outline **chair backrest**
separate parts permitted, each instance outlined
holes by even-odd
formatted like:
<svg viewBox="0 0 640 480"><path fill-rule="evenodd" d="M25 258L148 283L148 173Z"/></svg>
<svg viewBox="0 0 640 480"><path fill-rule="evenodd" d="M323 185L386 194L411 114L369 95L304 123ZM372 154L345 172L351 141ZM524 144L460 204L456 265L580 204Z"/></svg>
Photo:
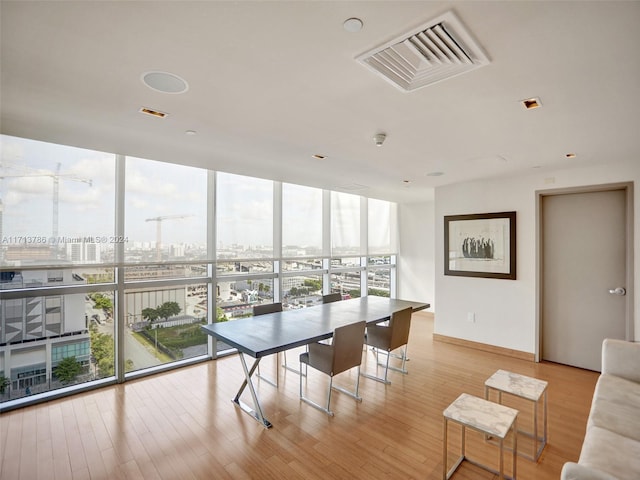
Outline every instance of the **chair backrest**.
<svg viewBox="0 0 640 480"><path fill-rule="evenodd" d="M322 298L322 302L323 304L330 303L343 300L342 299L342 297L341 293L337 292L333 293L326 295L325 294Z"/></svg>
<svg viewBox="0 0 640 480"><path fill-rule="evenodd" d="M282 303L274 303L270 304L253 305L253 316L257 316L270 313L283 312Z"/></svg>
<svg viewBox="0 0 640 480"><path fill-rule="evenodd" d="M389 349L393 350L408 343L412 311L412 307L407 308L393 313L390 320L391 336Z"/></svg>
<svg viewBox="0 0 640 480"><path fill-rule="evenodd" d="M366 324L364 320L359 322L336 328L334 332L332 345L333 351L332 374L335 375L361 364L365 329Z"/></svg>

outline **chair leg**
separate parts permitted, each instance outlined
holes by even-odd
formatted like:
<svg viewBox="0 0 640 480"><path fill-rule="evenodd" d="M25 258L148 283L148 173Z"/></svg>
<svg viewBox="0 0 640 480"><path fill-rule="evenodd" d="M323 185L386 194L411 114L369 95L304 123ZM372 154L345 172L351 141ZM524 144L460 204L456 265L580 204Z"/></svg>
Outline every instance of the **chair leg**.
<svg viewBox="0 0 640 480"><path fill-rule="evenodd" d="M401 359L402 363L400 368L392 366L389 366L389 369L400 372L404 374L408 374L408 371L406 369L407 354L406 356L407 349L407 345L405 345L402 350L401 354L393 354L389 352L388 355L397 358Z"/></svg>
<svg viewBox="0 0 640 480"><path fill-rule="evenodd" d="M306 364L304 364L305 366L305 370L304 373L302 369L298 370L292 367L288 366L287 362L287 358L286 351L283 351L284 361L282 365L283 368L299 375L306 376ZM308 344L306 347L306 351L308 352Z"/></svg>
<svg viewBox="0 0 640 480"><path fill-rule="evenodd" d="M303 391L302 380L302 376L299 376L299 394L300 398L303 398ZM300 371L302 371L302 362L300 362Z"/></svg>
<svg viewBox="0 0 640 480"><path fill-rule="evenodd" d="M258 365L256 373L257 378L263 380L273 386L277 388L279 385L279 374L277 364L278 366L278 353L276 353L276 360L275 358L276 366L276 375L275 380L273 380L267 377L261 375L260 370L260 366Z"/></svg>
<svg viewBox="0 0 640 480"><path fill-rule="evenodd" d="M390 352L387 352L387 356L386 361L384 379L384 383L388 384L390 383L388 380L389 363L390 359Z"/></svg>
<svg viewBox="0 0 640 480"><path fill-rule="evenodd" d="M375 347L370 348L376 357L376 364L380 366L385 367L385 380L387 376L387 370L391 370L400 372L404 374L408 374L408 371L406 369L406 361L408 360L406 352L407 352L407 345L404 345L402 350L399 354L386 351L379 351L381 350ZM390 357L400 359L402 363L400 368L393 366L389 364ZM379 354L383 354L387 357L385 362L379 362Z"/></svg>
<svg viewBox="0 0 640 480"><path fill-rule="evenodd" d="M380 363L378 359L378 355L379 349L373 346L372 351L374 352L376 359L376 369L378 365L385 367L385 372L384 377L380 377L373 375L365 373L361 373L361 375L367 378L383 383L388 385L392 383L388 380L389 360L389 352L387 352L387 358L386 363Z"/></svg>
<svg viewBox="0 0 640 480"><path fill-rule="evenodd" d="M333 376L330 376L330 378L327 396L327 401L326 412L333 416L333 412L331 412L330 407L331 396L332 390L332 386Z"/></svg>
<svg viewBox="0 0 640 480"><path fill-rule="evenodd" d="M357 372L356 378L355 391L350 391L341 387L335 386L332 387L333 389L348 395L355 399L357 401L362 403L362 399L359 395L359 378L361 374L360 372L361 372L360 366L357 366Z"/></svg>
<svg viewBox="0 0 640 480"><path fill-rule="evenodd" d="M407 351L407 345L405 345L403 349L402 356L402 364L401 368L403 373L409 373L406 371Z"/></svg>
<svg viewBox="0 0 640 480"><path fill-rule="evenodd" d="M310 405L315 408L324 412L330 416L334 416L334 413L330 410L330 406L332 385L332 377L330 377L330 380L327 397L327 406L325 407L304 396L303 394L302 379L303 375L300 375L300 400ZM300 366L302 372L302 362Z"/></svg>
<svg viewBox="0 0 640 480"><path fill-rule="evenodd" d="M362 402L362 399L359 395L359 388L360 366L358 366L356 379L355 392L347 390L338 386L333 386L333 376L330 377L327 395L327 399L326 408L320 405L303 395L302 380L302 375L300 378L300 399L313 407L324 412L330 416L334 416L334 412L330 410L330 405L332 393L332 390L334 390L347 394L359 402ZM302 363L300 367L302 370Z"/></svg>

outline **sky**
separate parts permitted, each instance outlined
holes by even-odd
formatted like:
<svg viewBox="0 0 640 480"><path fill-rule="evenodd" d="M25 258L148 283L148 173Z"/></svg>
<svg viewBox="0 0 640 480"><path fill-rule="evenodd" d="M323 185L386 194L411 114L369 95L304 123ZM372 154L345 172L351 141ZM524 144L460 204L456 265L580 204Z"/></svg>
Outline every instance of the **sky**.
<svg viewBox="0 0 640 480"><path fill-rule="evenodd" d="M54 178L59 163L59 237L114 236L115 198L115 155L2 135L0 139L0 199L3 205L2 236L50 237L53 232L53 202ZM146 219L173 216L162 221L162 244L206 244L207 190L207 170L131 157L126 158L125 218L125 234L130 242L156 242L157 222ZM273 236L273 181L222 173L217 173L217 245L271 245ZM283 184L283 204L284 244L320 246L322 237L322 191L314 188ZM334 245L352 244L358 241L359 196L339 194L345 214L333 219Z"/></svg>

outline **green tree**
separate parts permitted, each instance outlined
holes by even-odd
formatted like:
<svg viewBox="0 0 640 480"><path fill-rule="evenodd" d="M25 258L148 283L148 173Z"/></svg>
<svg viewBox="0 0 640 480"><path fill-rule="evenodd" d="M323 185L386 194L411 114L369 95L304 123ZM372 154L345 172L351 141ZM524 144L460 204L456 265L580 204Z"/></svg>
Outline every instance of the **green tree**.
<svg viewBox="0 0 640 480"><path fill-rule="evenodd" d="M97 360L97 365L99 373L99 378L102 378L112 376L115 374L115 360L113 347L110 352L99 360Z"/></svg>
<svg viewBox="0 0 640 480"><path fill-rule="evenodd" d="M96 308L101 309L107 314L111 314L113 310L113 303L111 298L100 293L95 293L90 296L94 303Z"/></svg>
<svg viewBox="0 0 640 480"><path fill-rule="evenodd" d="M76 360L74 355L70 357L66 357L60 361L58 365L54 369L54 373L57 378L64 384L68 383L74 380L81 373L82 369L81 363Z"/></svg>
<svg viewBox="0 0 640 480"><path fill-rule="evenodd" d="M224 322L228 321L228 319L225 314L223 309L220 307L216 307L216 322Z"/></svg>
<svg viewBox="0 0 640 480"><path fill-rule="evenodd" d="M390 295L389 291L380 289L369 288L369 295L383 297L390 297Z"/></svg>
<svg viewBox="0 0 640 480"><path fill-rule="evenodd" d="M147 320L151 322L153 322L159 318L159 314L157 310L153 308L144 308L141 313L142 317Z"/></svg>
<svg viewBox="0 0 640 480"><path fill-rule="evenodd" d="M159 317L165 320L170 317L178 315L181 311L181 308L177 302L170 301L164 303L156 309Z"/></svg>
<svg viewBox="0 0 640 480"><path fill-rule="evenodd" d="M129 372L133 370L134 370L134 364L132 360L130 359L126 359L125 364L125 372Z"/></svg>
<svg viewBox="0 0 640 480"><path fill-rule="evenodd" d="M322 287L322 282L319 280L309 279L305 279L304 281L304 285L310 289L308 290L315 291L320 290Z"/></svg>
<svg viewBox="0 0 640 480"><path fill-rule="evenodd" d="M98 377L102 378L114 375L115 370L114 363L114 341L112 336L107 334L97 332L97 327L92 326L90 330L91 352L95 359L98 370Z"/></svg>
<svg viewBox="0 0 640 480"><path fill-rule="evenodd" d="M0 394L4 394L5 392L6 387L10 385L10 379L4 376L5 375L0 375Z"/></svg>

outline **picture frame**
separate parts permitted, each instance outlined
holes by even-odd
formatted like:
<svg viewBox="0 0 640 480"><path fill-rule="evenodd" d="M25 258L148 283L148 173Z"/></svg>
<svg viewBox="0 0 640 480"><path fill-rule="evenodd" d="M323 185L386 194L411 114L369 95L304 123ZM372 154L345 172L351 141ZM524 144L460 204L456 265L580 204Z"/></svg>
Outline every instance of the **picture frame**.
<svg viewBox="0 0 640 480"><path fill-rule="evenodd" d="M516 211L504 212L444 216L444 275L516 280Z"/></svg>

